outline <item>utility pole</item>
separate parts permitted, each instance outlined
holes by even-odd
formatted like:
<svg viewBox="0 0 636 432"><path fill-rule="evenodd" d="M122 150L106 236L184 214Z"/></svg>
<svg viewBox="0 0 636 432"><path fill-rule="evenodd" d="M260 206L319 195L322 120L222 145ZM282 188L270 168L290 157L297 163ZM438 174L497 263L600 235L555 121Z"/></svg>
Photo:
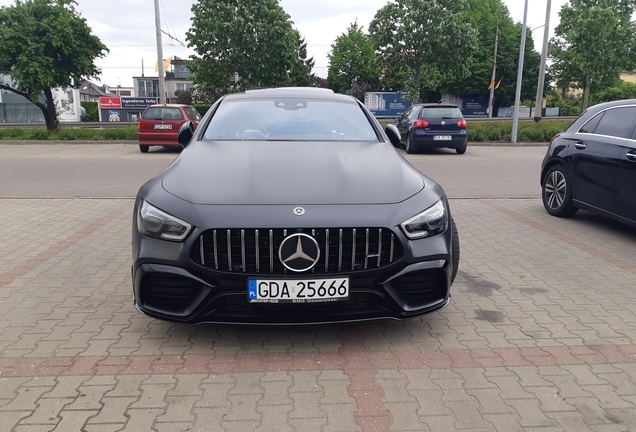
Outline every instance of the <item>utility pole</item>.
<svg viewBox="0 0 636 432"><path fill-rule="evenodd" d="M497 27L496 34L494 50L493 65L491 80L491 84L489 100L488 109L488 113L489 119L493 117L494 96L496 73L497 56L498 46L498 39L499 35L498 22Z"/></svg>
<svg viewBox="0 0 636 432"><path fill-rule="evenodd" d="M158 59L157 63L158 67L159 85L159 103L164 105L165 101L165 82L164 75L163 54L162 45L161 26L160 19L159 0L154 0L155 16L156 35L157 55Z"/></svg>
<svg viewBox="0 0 636 432"><path fill-rule="evenodd" d="M535 122L539 122L542 117L543 93L544 89L545 71L548 47L549 29L551 5L551 0L547 0L546 13L546 18L544 32L543 46L541 58L536 100L535 107L535 113L534 118Z"/></svg>
<svg viewBox="0 0 636 432"><path fill-rule="evenodd" d="M524 57L525 53L526 31L527 22L528 0L525 0L523 23L520 47L520 53L518 67L518 71L516 92L513 123L511 138L512 143L517 143L517 137L519 117L520 102L522 82Z"/></svg>

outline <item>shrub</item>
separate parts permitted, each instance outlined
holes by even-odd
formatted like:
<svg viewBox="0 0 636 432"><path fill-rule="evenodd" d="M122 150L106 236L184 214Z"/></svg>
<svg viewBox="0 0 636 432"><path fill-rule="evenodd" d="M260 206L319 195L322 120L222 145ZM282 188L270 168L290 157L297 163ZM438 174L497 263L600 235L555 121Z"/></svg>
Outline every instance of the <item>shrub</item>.
<svg viewBox="0 0 636 432"><path fill-rule="evenodd" d="M22 128L0 129L0 140L57 140L80 141L111 140L137 140L137 125L113 128L61 128L58 132L50 133L43 127ZM544 120L540 122L523 121L519 123L518 136L518 142L548 142L555 134L565 130L572 122L568 120ZM474 142L511 142L512 121L473 122L468 118L468 140ZM384 128L391 121L383 121L382 124Z"/></svg>
<svg viewBox="0 0 636 432"><path fill-rule="evenodd" d="M110 140L137 140L137 126L125 126L127 127L113 128L61 128L59 131L50 133L45 127L22 128L0 129L0 140L56 140L79 141Z"/></svg>
<svg viewBox="0 0 636 432"><path fill-rule="evenodd" d="M98 102L93 102L83 101L79 103L85 109L86 113L82 121L91 122L95 122L99 121L99 115Z"/></svg>
<svg viewBox="0 0 636 432"><path fill-rule="evenodd" d="M201 116L205 115L208 110L211 106L212 105L206 104L196 104L192 106L199 112Z"/></svg>

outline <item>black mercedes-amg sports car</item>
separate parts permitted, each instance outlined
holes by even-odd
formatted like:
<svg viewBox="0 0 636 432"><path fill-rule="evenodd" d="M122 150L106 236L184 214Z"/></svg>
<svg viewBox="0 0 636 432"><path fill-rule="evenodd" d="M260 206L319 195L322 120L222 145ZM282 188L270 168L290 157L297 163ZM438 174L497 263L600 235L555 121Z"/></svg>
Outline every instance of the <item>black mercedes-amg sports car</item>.
<svg viewBox="0 0 636 432"><path fill-rule="evenodd" d="M457 273L460 252L458 234L445 193L439 185L412 167L394 147L399 146L400 132L390 124L384 131L370 112L354 98L315 88L283 88L248 91L223 97L212 106L196 128L190 123L183 124L178 137L185 148L173 164L142 186L136 199L133 222L133 283L136 308L153 317L186 323L219 322L271 324L329 322L386 318L404 319L436 310L450 303L450 287Z"/></svg>

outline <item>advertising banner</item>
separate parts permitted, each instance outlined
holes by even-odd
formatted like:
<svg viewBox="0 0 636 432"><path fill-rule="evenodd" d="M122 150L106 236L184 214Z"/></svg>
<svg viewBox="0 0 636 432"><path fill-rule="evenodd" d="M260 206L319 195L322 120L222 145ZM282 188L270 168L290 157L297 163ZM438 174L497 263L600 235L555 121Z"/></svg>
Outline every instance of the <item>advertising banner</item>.
<svg viewBox="0 0 636 432"><path fill-rule="evenodd" d="M406 95L402 93L386 92L365 92L364 105L377 117L400 117L412 104L412 102L406 99Z"/></svg>
<svg viewBox="0 0 636 432"><path fill-rule="evenodd" d="M154 105L158 103L158 98L150 97L121 97L121 108L145 108L149 106Z"/></svg>
<svg viewBox="0 0 636 432"><path fill-rule="evenodd" d="M122 108L122 102L120 97L100 97L99 100L99 108L102 109L118 108Z"/></svg>
<svg viewBox="0 0 636 432"><path fill-rule="evenodd" d="M487 117L488 99L488 95L472 94L460 94L461 102L460 107L463 115L469 117Z"/></svg>
<svg viewBox="0 0 636 432"><path fill-rule="evenodd" d="M80 98L78 89L69 88L65 89L59 88L52 89L53 98L56 105L56 110L59 116L60 122L79 122L81 119Z"/></svg>

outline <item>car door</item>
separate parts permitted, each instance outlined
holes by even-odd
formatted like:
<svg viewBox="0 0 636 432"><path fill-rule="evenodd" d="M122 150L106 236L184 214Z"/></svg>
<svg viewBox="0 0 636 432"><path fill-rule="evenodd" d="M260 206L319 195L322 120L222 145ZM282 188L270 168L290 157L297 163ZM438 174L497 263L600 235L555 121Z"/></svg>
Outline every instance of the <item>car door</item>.
<svg viewBox="0 0 636 432"><path fill-rule="evenodd" d="M617 214L628 219L636 224L636 133L634 133L632 140L627 140L622 150L618 166L618 203Z"/></svg>
<svg viewBox="0 0 636 432"><path fill-rule="evenodd" d="M413 105L407 109L402 115L398 121L397 127L400 132L401 138L401 142L404 142L408 133L410 126L409 118L416 106Z"/></svg>
<svg viewBox="0 0 636 432"><path fill-rule="evenodd" d="M599 118L595 117L570 138L571 152L569 157L572 173L573 197L575 201L607 211L616 213L618 205L618 163L624 143L631 137L634 130L634 119L636 119L636 106L631 106L611 108L598 114Z"/></svg>

